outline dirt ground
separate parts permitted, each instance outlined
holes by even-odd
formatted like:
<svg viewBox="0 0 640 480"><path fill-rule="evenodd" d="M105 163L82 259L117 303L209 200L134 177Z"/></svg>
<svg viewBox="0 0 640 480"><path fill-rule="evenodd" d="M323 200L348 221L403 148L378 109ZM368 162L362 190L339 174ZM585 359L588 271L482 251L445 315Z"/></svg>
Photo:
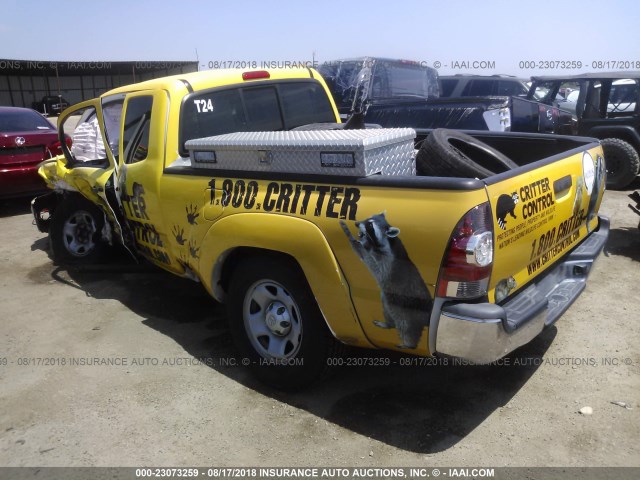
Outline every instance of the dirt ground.
<svg viewBox="0 0 640 480"><path fill-rule="evenodd" d="M48 254L48 238L33 227L27 200L0 201L0 466L477 466L640 466L640 296L640 232L637 217L627 206L626 192L608 191L601 211L613 221L610 239L589 280L586 290L556 325L508 357L508 364L492 366L343 367L331 378L300 394L283 394L258 385L243 367L229 361L235 354L225 322L224 309L209 298L199 285L151 268L122 262L86 269L70 269L54 265ZM348 356L386 355L352 350ZM592 407L592 415L578 413L582 407Z"/></svg>

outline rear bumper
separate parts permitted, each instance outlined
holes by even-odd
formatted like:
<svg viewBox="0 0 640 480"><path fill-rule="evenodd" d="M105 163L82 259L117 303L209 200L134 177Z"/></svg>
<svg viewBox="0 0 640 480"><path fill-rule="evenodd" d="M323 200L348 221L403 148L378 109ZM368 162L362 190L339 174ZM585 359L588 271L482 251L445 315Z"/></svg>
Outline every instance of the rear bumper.
<svg viewBox="0 0 640 480"><path fill-rule="evenodd" d="M27 196L35 193L48 191L44 180L38 174L38 164L21 167L0 167L0 198Z"/></svg>
<svg viewBox="0 0 640 480"><path fill-rule="evenodd" d="M497 360L536 337L545 327L554 323L576 299L585 288L587 278L595 260L603 249L609 234L609 219L600 216L599 229L586 238L581 244L566 256L548 272L541 276L502 306L490 303L470 304L460 303L447 305L442 308L435 331L436 339L436 352L464 359L479 364L489 363Z"/></svg>

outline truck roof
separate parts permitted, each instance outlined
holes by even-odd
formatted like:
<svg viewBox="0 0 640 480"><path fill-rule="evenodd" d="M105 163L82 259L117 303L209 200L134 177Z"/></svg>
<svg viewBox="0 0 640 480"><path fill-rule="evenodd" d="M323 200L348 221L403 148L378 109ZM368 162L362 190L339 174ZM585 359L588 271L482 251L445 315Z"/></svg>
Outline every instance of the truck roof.
<svg viewBox="0 0 640 480"><path fill-rule="evenodd" d="M545 76L536 76L530 77L534 81L544 81L567 80L594 79L617 79L640 78L640 71L616 71L614 72L595 72L576 75Z"/></svg>
<svg viewBox="0 0 640 480"><path fill-rule="evenodd" d="M106 97L111 95L143 90L172 90L178 88L187 88L196 91L223 86L270 80L276 80L306 78L313 78L322 79L319 73L310 68L283 68L281 69L256 69L252 70L242 69L220 69L181 74L153 79L116 88L105 93L100 97ZM263 77L251 79L243 79L243 73L265 72Z"/></svg>

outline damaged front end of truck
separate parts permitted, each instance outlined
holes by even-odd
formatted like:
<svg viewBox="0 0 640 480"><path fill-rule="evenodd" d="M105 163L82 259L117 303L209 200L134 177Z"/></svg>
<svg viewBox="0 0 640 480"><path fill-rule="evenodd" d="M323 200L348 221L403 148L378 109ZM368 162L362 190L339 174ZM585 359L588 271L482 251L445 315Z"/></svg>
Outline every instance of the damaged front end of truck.
<svg viewBox="0 0 640 480"><path fill-rule="evenodd" d="M63 144L63 154L40 163L38 172L52 191L33 199L31 205L35 225L41 232L50 234L54 256L69 263L95 262L107 246L118 243L128 247L126 227L123 222L115 178L116 166L114 153L118 149L119 135L117 127L109 128L109 123L117 125L113 119L119 116L122 106L122 98L88 100L65 111L59 119L59 136L71 136L71 145Z"/></svg>

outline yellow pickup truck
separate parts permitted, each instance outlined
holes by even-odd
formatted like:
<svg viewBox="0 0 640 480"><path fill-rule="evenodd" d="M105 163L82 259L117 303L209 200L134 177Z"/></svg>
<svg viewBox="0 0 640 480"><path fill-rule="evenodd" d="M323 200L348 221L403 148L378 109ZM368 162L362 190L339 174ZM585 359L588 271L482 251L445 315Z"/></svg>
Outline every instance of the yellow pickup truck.
<svg viewBox="0 0 640 480"><path fill-rule="evenodd" d="M122 87L64 110L59 120L60 135L69 134L73 144L61 143L65 154L44 162L39 171L53 191L31 202L38 229L49 234L55 260L65 263L96 262L110 245L121 244L137 258L142 257L172 273L199 282L217 300L227 304L230 328L238 349L261 380L279 388L300 388L323 374L341 344L395 350L422 356L445 355L488 364L526 343L558 319L583 290L588 275L607 238L609 221L597 214L605 186L605 164L598 140L568 136L440 130L420 132L410 129L357 128L358 122L342 124L324 80L313 68L251 71L221 70L166 77Z"/></svg>

